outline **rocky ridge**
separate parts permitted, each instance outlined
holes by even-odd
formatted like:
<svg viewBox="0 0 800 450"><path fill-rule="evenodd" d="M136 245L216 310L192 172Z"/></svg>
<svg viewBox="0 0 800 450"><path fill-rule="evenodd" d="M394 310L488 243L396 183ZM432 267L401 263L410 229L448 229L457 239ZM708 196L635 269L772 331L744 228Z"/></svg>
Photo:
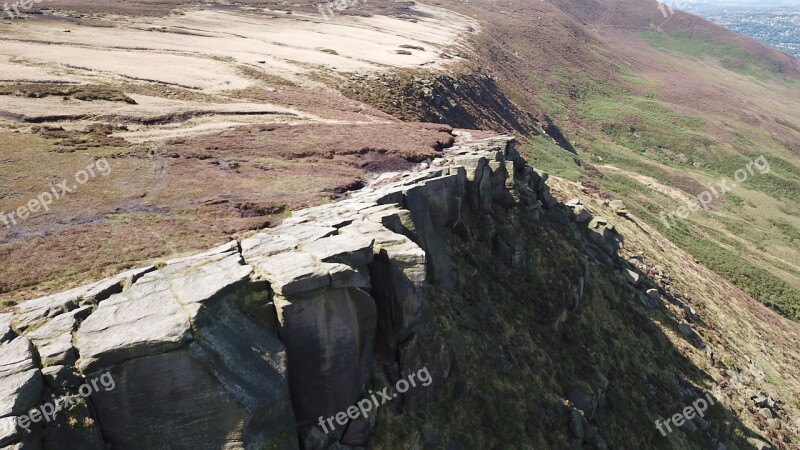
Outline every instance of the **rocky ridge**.
<svg viewBox="0 0 800 450"><path fill-rule="evenodd" d="M675 288L671 274L639 253L629 251L613 222L596 213L629 217L623 202L597 199L597 208L574 198L563 205L550 194L547 174L530 167L516 151L514 138L504 136L478 140L457 131L456 146L409 172L386 173L340 202L298 211L280 225L196 255L163 261L65 292L21 303L13 313L0 315L0 447L19 449L60 448L281 448L292 449L365 448L377 425L375 416L348 420L347 425L326 435L317 424L320 417L330 417L424 367L431 373L431 383L401 394L392 406L395 413L427 406L441 390L451 389L454 401L469 395L467 348L465 323L439 317L451 313L440 304L472 290L483 291L486 274L476 283L465 276L492 263L508 273L536 272L526 240L532 232L518 232L528 220L551 219L566 237L582 241L579 258L566 257L552 288L562 299L544 308L555 337L571 335L592 298L591 274L614 273L620 298L633 296L629 307L644 311L667 310L679 317L675 331L716 362L716 343L705 343L709 333L688 295ZM613 448L602 421L615 376L599 364L588 363L580 381L558 395L556 416L562 418L571 448ZM753 383L740 376L742 397L768 428L780 430L792 422L780 398L770 392L754 373ZM718 450L735 437L720 419L696 417L683 428ZM503 374L527 363L513 346L489 357ZM681 402L688 404L705 395L731 396L715 389L712 393L681 382L676 389ZM506 320L485 300L493 296L481 291L474 311L493 320ZM422 448L435 448L440 437L427 425L416 442ZM47 419L30 412L58 400L64 406ZM114 381L83 396L81 389L104 375ZM769 449L765 441L748 436L747 443ZM665 388L650 384L650 396Z"/></svg>
<svg viewBox="0 0 800 450"><path fill-rule="evenodd" d="M514 138L504 136L478 140L458 131L455 147L407 172L386 173L341 201L295 212L281 224L199 254L164 261L65 292L21 303L12 313L0 315L0 447L18 449L61 448L322 449L365 448L379 428L376 416L360 417L327 434L318 425L319 418L330 417L425 367L432 382L400 394L390 409L396 414L471 397L495 403L481 388L469 360L475 356L505 376L528 367L531 349L540 345L577 346L565 343L598 307L597 287L611 280L619 310L666 311L676 316L675 332L716 362L718 347L689 295L676 289L672 275L639 252L629 250L613 222L601 214L630 219L623 202L597 199L597 207L576 198L562 205L550 192L547 174L532 168L516 151ZM607 362L587 360L579 376L550 391L557 406L553 420L565 426L552 437L575 448L613 448L607 405L622 374L610 373ZM736 385L748 407L773 431L793 423L783 403L753 371L752 382L743 371ZM523 321L530 332L553 334L532 348L504 341L490 329L515 322L500 310L505 295L520 301L511 308L537 308L539 324ZM553 294L527 303L523 280L517 292L490 292L507 282L497 276L536 278L541 271L532 242L541 243L551 270L548 288ZM684 430L717 450L730 448L735 435L717 415L685 422ZM680 382L675 387L678 403L688 404L705 395L728 397L731 392ZM436 448L441 437L427 424L415 442L419 448ZM544 222L558 229L559 239L574 240L572 250L538 235ZM46 419L33 411L57 400L62 407ZM655 382L644 387L649 398L667 394L669 390ZM83 395L81 390L104 376L113 381ZM476 347L476 338L502 348L488 354ZM472 315L486 321L475 335L468 318ZM748 436L747 443L769 449L765 440Z"/></svg>
<svg viewBox="0 0 800 450"><path fill-rule="evenodd" d="M430 305L431 288L453 291L460 282L452 268L445 233L470 234L461 217L465 211L488 217L493 207L522 208L535 219L559 205L547 188L547 174L535 170L516 152L514 138L503 136L475 141L464 136L442 158L421 164L416 171L386 175L343 201L298 211L280 225L202 253L134 270L87 286L20 304L13 313L0 316L2 343L0 347L0 444L19 449L51 448L55 443L72 448L164 448L166 441L174 448L357 448L365 445L374 424L374 419L351 420L347 427L325 436L315 425L319 416L330 417L365 397L368 387L388 386L425 366L431 371L432 384L403 393L397 402L403 409L425 404L453 373L463 369L462 343L437 329ZM611 259L622 245L622 237L601 218L592 218L587 231L597 245L596 258ZM56 412L51 420L40 420L23 429L19 416L59 396L74 398L73 405ZM74 394L82 383L106 373L115 380L111 389L97 389L87 398ZM498 260L513 266L524 263L524 250L512 243L498 244ZM577 309L589 276L587 265L572 289L570 311ZM575 433L589 442L604 445L595 427L591 434ZM570 395L573 404L587 403L580 392ZM582 413L593 416L599 397ZM583 213L575 221L590 221Z"/></svg>

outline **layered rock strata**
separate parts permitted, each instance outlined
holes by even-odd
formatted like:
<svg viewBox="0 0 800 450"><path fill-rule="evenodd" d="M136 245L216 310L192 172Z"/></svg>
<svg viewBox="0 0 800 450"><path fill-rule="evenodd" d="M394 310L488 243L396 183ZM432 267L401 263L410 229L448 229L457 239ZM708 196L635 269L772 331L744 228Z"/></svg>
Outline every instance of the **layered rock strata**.
<svg viewBox="0 0 800 450"><path fill-rule="evenodd" d="M495 208L525 208L535 218L558 205L546 186L547 174L535 171L515 150L513 137L463 142L414 172L387 175L342 201L296 212L281 225L197 255L165 261L66 292L22 303L13 313L0 316L0 445L23 449L53 448L178 449L343 448L365 446L372 424L354 419L347 426L326 436L315 427L319 417L330 417L361 400L378 379L388 385L426 366L432 375L431 385L406 392L397 402L403 409L427 402L457 366L459 347L434 326L430 302L431 287L452 291L458 289L445 235L466 232L461 216L466 211L487 217ZM30 411L64 396L75 400L71 405L35 422ZM113 386L95 386L89 396L76 395L81 387L103 374L113 379ZM607 227L596 238L610 254L621 240ZM521 257L510 252L508 264Z"/></svg>

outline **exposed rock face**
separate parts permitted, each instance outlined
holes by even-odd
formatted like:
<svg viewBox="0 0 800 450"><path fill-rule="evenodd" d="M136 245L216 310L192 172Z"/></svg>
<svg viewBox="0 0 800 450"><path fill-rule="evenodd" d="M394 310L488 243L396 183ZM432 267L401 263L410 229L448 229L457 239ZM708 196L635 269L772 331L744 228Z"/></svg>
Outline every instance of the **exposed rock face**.
<svg viewBox="0 0 800 450"><path fill-rule="evenodd" d="M154 270L152 266L139 269L131 270L105 280L57 294L25 302L18 306L14 322L16 330L20 332L58 315L75 309L80 306L96 303L107 298L112 294L120 292L125 286L129 286L145 273Z"/></svg>
<svg viewBox="0 0 800 450"><path fill-rule="evenodd" d="M246 311L248 302L266 301L267 293L259 290L250 283L251 266L244 265L235 242L196 257L168 262L165 267L144 276L128 290L101 303L83 323L77 333L77 347L81 356L78 366L85 374L108 369L116 382L115 389L99 391L91 397L103 427L103 437L115 448L161 448L170 436L180 437L186 448L224 448L242 446L249 448L293 448L297 446L289 397L285 349L275 333L248 317Z"/></svg>
<svg viewBox="0 0 800 450"><path fill-rule="evenodd" d="M430 307L430 287L454 292L459 282L452 268L446 233L470 233L461 220L465 210L484 216L496 207L527 209L535 218L558 205L546 186L547 174L535 171L517 154L510 136L460 144L430 167L365 188L344 201L296 212L281 225L197 255L168 261L163 265L139 269L81 288L21 304L14 314L0 317L0 445L28 442L90 448L140 449L300 448L300 441L323 447L364 444L375 423L359 419L328 437L312 426L322 417L333 416L366 397L378 379L393 383L424 367L430 371L431 382L401 395L397 407L413 407L427 401L455 369L464 365L464 342L456 330L445 332L438 328ZM80 398L76 406L21 431L14 418L63 394ZM599 245L612 254L621 242L612 228L594 218L588 232L600 234ZM520 265L526 258L513 242L498 241L493 252L507 264ZM587 272L574 287L571 311L579 307ZM95 381L90 396L75 393ZM114 383L96 386L101 375ZM94 424L78 430L76 422ZM577 222L589 221L585 212Z"/></svg>
<svg viewBox="0 0 800 450"><path fill-rule="evenodd" d="M29 340L24 337L19 337L0 346L0 417L16 416L23 414L40 399L42 388L42 374L38 367L38 356L35 349Z"/></svg>

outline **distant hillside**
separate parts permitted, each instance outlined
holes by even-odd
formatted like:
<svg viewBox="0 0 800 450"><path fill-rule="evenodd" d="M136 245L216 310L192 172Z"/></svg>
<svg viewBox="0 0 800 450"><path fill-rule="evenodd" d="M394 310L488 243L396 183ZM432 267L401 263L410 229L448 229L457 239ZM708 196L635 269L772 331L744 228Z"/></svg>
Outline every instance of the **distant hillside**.
<svg viewBox="0 0 800 450"><path fill-rule="evenodd" d="M800 3L789 5L778 3L772 4L726 5L700 4L692 5L687 9L691 12L736 32L758 40L797 58L800 58Z"/></svg>

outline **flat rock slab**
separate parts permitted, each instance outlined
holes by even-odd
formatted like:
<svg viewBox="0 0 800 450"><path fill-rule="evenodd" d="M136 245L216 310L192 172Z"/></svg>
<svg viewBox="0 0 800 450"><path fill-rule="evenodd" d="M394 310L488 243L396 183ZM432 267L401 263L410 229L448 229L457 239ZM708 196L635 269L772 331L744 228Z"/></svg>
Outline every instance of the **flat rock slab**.
<svg viewBox="0 0 800 450"><path fill-rule="evenodd" d="M31 340L38 350L42 365L47 366L53 365L74 364L77 358L77 354L72 344L72 334L78 322L90 314L92 307L87 305L61 315L57 316L31 332L24 335Z"/></svg>
<svg viewBox="0 0 800 450"><path fill-rule="evenodd" d="M16 317L14 321L14 327L19 333L44 320L70 311L81 305L94 303L122 290L125 286L129 285L144 274L155 269L152 265L141 268L130 270L109 278L64 292L27 301L15 307Z"/></svg>
<svg viewBox="0 0 800 450"><path fill-rule="evenodd" d="M236 251L187 259L167 266L143 276L131 289L101 302L97 309L85 320L76 334L76 342L81 358L78 362L78 367L85 371L92 366L109 365L121 360L155 354L182 346L190 339L192 322L201 304L222 295L233 286L246 280L252 271L251 267L242 264L241 258Z"/></svg>
<svg viewBox="0 0 800 450"><path fill-rule="evenodd" d="M24 337L19 337L11 341L0 345L0 378L32 369L38 367L37 361L38 355L30 340Z"/></svg>
<svg viewBox="0 0 800 450"><path fill-rule="evenodd" d="M339 272L353 270L346 266L334 263L323 263L309 254L296 251L291 251L264 258L256 258L249 262L254 265L259 274L263 275L269 282L273 291L280 294L287 295L297 294L308 291L331 286L332 284L331 272Z"/></svg>
<svg viewBox="0 0 800 450"><path fill-rule="evenodd" d="M372 245L374 240L370 237L363 235L335 235L311 242L303 246L303 251L310 254L323 262L337 262L346 264L355 267L361 267L371 262L373 255Z"/></svg>
<svg viewBox="0 0 800 450"><path fill-rule="evenodd" d="M36 350L28 339L21 336L11 341L0 345L0 417L17 416L25 413L40 400L42 392L42 374L39 370Z"/></svg>

